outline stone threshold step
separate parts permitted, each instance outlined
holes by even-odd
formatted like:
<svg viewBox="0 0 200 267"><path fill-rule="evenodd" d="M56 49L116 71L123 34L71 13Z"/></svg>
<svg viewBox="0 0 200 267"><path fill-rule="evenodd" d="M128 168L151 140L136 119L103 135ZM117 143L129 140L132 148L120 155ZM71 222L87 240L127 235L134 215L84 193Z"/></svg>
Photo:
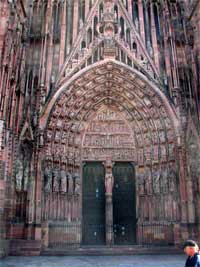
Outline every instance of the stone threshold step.
<svg viewBox="0 0 200 267"><path fill-rule="evenodd" d="M46 249L47 250L41 252L41 255L53 255L51 256L58 255L64 255L62 256L69 255L84 255L88 256L92 255L96 256L101 255L137 255L160 254L180 254L183 252L179 249L174 247L146 247L140 246L126 247L120 246L122 247L83 247L76 249L60 249L56 248Z"/></svg>

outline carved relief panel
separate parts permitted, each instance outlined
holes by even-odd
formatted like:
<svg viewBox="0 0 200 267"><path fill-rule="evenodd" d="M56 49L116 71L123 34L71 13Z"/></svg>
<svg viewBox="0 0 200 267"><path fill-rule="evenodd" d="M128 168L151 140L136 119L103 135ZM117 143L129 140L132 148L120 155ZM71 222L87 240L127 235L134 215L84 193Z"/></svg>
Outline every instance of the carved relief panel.
<svg viewBox="0 0 200 267"><path fill-rule="evenodd" d="M106 106L105 105L89 123L87 128L85 132L83 143L83 155L82 153L83 160L93 160L97 159L100 160L104 160L108 158L114 160L121 160L132 161L136 160L135 149L135 145L133 133L129 127L126 120L122 116L119 112Z"/></svg>

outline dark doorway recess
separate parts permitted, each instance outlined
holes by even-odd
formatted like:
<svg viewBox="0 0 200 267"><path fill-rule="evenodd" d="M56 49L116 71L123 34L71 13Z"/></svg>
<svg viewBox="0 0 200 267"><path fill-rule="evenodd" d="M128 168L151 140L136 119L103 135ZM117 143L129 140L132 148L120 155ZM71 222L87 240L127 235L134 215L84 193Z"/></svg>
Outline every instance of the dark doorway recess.
<svg viewBox="0 0 200 267"><path fill-rule="evenodd" d="M114 242L115 245L131 245L136 243L136 202L135 183L135 179L134 168L132 164L128 162L120 162L114 164L113 171L114 180L113 197L113 220Z"/></svg>
<svg viewBox="0 0 200 267"><path fill-rule="evenodd" d="M82 224L82 245L105 245L106 241L105 234L105 169L102 163L98 162L87 162L83 167L83 200L82 219L83 217Z"/></svg>

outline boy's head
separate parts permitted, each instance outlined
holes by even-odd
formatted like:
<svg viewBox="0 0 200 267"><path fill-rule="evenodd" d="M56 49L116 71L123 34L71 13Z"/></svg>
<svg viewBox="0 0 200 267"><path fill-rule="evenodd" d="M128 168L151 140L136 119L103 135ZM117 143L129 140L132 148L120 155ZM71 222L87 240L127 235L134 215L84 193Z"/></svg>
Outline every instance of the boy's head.
<svg viewBox="0 0 200 267"><path fill-rule="evenodd" d="M185 241L185 242L183 246L184 252L189 256L195 256L193 255L199 251L199 249L198 244L194 241L192 240L189 240Z"/></svg>

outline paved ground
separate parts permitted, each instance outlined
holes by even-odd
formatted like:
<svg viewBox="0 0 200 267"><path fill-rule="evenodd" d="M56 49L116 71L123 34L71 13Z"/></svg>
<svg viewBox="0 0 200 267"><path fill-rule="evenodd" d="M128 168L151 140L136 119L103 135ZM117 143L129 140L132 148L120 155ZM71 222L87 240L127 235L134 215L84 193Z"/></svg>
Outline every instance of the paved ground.
<svg viewBox="0 0 200 267"><path fill-rule="evenodd" d="M139 256L62 256L56 257L52 256L46 257L48 256L38 257L7 257L6 259L0 260L0 267L183 267L184 265L185 259L184 255L160 255L156 256L152 255L151 256L145 255Z"/></svg>

